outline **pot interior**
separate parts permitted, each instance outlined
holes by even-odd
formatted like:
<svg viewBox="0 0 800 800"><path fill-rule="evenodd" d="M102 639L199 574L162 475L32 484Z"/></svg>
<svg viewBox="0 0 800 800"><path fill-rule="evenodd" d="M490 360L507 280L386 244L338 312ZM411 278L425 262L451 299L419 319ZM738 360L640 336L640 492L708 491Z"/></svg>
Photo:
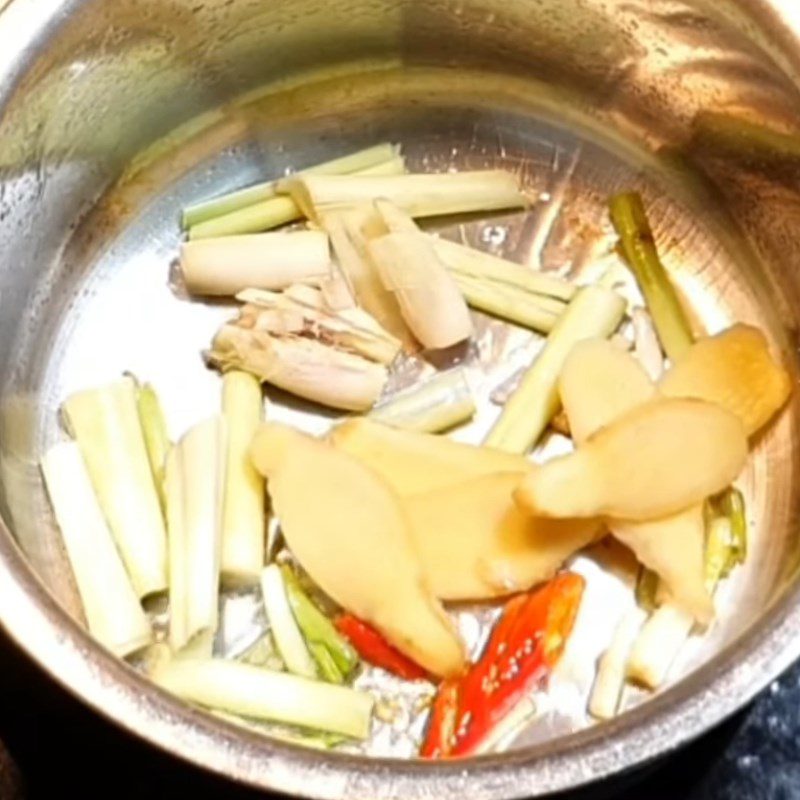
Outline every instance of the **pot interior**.
<svg viewBox="0 0 800 800"><path fill-rule="evenodd" d="M32 20L33 2L15 0L0 16L0 34L30 29L31 41L0 60L0 170L0 455L3 520L43 584L72 616L80 617L80 604L40 480L37 460L46 447L64 437L56 412L68 392L106 381L127 370L157 385L174 436L219 408L218 376L205 368L200 354L232 306L188 300L174 277L182 205L385 140L400 142L412 168L429 171L499 167L517 171L533 203L529 213L436 222L433 228L484 249L570 278L593 280L615 260L606 199L628 187L644 192L662 256L700 324L712 333L737 320L759 325L795 374L800 289L796 239L800 169L800 101L794 64L781 47L786 31L747 2L548 0L352 0L249 2L245 0L96 0L53 2L52 18ZM710 682L709 658L748 639L751 629L770 625L770 609L796 583L798 558L797 400L757 444L740 484L747 498L752 545L747 563L720 590L718 624L686 649L677 673L700 691ZM516 748L547 740L556 751L571 733L587 725L585 698L625 587L604 545L574 562L590 581L573 648L564 661L559 701L513 744ZM488 395L530 359L541 339L487 318L469 359L479 377L482 404L475 422L456 436L477 443L499 410ZM219 648L230 655L248 648L264 631L254 595L239 593L226 599ZM403 697L410 719L384 725L368 752L401 757L413 753L413 698ZM331 418L270 390L274 417L322 431ZM481 616L460 608L463 631L476 639ZM427 368L415 362L396 380L398 388ZM647 699L631 692L630 706Z"/></svg>

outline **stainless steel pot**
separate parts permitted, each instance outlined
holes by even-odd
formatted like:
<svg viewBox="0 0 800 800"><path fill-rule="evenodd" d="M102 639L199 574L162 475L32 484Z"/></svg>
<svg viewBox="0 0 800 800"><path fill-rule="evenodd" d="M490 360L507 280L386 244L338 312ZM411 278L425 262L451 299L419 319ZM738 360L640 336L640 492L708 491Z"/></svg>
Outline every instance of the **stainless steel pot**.
<svg viewBox="0 0 800 800"><path fill-rule="evenodd" d="M468 763L430 764L309 752L252 735L176 702L94 645L83 632L75 590L44 499L36 464L41 450L58 436L54 412L64 392L127 368L162 381L170 405L191 418L215 398L214 379L185 358L187 340L204 340L212 309L199 318L189 302L177 307L164 281L178 238L175 209L187 200L384 137L403 140L414 163L441 167L501 163L516 167L541 200L524 226L493 225L466 230L491 246L563 272L586 273L607 251L611 239L602 206L608 192L632 184L649 194L664 255L703 320L712 328L733 317L758 322L796 370L800 291L800 15L793 0L184 0L5 0L0 11L0 449L3 521L0 527L0 620L10 635L60 683L117 724L186 760L249 784L293 794L329 798L504 798L537 796L577 786L644 764L688 741L738 709L800 654L798 403L760 443L746 482L756 529L748 568L729 587L721 622L687 660L681 682L610 723Z"/></svg>

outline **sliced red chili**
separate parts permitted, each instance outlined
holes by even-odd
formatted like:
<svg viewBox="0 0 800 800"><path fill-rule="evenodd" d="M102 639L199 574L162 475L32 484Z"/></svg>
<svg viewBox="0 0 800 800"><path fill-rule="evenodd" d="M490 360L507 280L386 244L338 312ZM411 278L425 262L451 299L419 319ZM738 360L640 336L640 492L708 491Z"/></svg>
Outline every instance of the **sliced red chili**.
<svg viewBox="0 0 800 800"><path fill-rule="evenodd" d="M457 689L443 685L439 691L448 695L441 703L450 710L454 696L458 705L454 722L447 723L455 730L447 734L441 730L445 717L436 700L421 756L430 758L464 756L475 753L482 742L523 697L543 685L560 657L574 624L585 584L583 578L574 573L564 573L534 592L516 597L508 602L492 633L481 657L464 676L457 681Z"/></svg>
<svg viewBox="0 0 800 800"><path fill-rule="evenodd" d="M415 680L427 677L427 672L392 645L376 630L355 616L348 614L343 614L336 619L335 624L339 632L345 636L363 659L402 678L409 680Z"/></svg>

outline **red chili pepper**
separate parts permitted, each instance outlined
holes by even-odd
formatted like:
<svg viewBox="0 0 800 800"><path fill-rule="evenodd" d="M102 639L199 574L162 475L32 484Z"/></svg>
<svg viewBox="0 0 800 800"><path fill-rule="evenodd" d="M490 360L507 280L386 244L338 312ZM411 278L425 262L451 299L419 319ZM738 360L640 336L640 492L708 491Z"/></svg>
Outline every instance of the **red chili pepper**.
<svg viewBox="0 0 800 800"><path fill-rule="evenodd" d="M448 754L455 734L455 725L460 703L460 689L458 680L445 680L440 685L433 703L427 735L420 751L420 757L433 759L442 757Z"/></svg>
<svg viewBox="0 0 800 800"><path fill-rule="evenodd" d="M347 638L362 658L374 665L386 670L402 678L409 680L415 680L427 677L427 672L393 646L376 630L353 615L345 614L338 617L335 622L337 630Z"/></svg>
<svg viewBox="0 0 800 800"><path fill-rule="evenodd" d="M574 573L563 573L541 588L529 594L517 596L508 602L492 633L481 657L462 678L441 685L434 704L426 737L419 755L428 758L466 756L476 752L481 743L524 696L543 685L560 657L574 624L585 584L583 578Z"/></svg>

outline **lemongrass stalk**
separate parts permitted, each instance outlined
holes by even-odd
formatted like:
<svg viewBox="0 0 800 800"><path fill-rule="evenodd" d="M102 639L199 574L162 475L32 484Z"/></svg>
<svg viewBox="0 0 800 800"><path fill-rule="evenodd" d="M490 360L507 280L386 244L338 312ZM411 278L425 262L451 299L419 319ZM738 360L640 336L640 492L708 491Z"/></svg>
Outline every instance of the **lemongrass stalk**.
<svg viewBox="0 0 800 800"><path fill-rule="evenodd" d="M566 307L565 303L522 290L508 284L503 284L454 272L452 274L456 284L469 305L473 308L541 333L549 333Z"/></svg>
<svg viewBox="0 0 800 800"><path fill-rule="evenodd" d="M374 701L370 694L345 687L231 661L216 659L176 659L154 671L152 678L162 688L186 700L208 707L251 718L285 723L310 729L337 733L355 739L366 739L369 734Z"/></svg>
<svg viewBox="0 0 800 800"><path fill-rule="evenodd" d="M369 415L371 419L396 428L426 433L440 433L470 420L476 413L476 405L467 377L467 373L463 366L438 374L418 387L401 393L373 409Z"/></svg>
<svg viewBox="0 0 800 800"><path fill-rule="evenodd" d="M645 623L638 635L631 650L626 669L627 677L631 680L653 690L662 685L681 647L689 637L694 626L693 617L672 603L665 603L658 608Z"/></svg>
<svg viewBox="0 0 800 800"><path fill-rule="evenodd" d="M297 578L289 567L283 567L281 571L283 576L287 599L310 652L317 664L320 674L323 679L333 683L341 683L355 670L359 663L358 656L351 646L338 632L333 624L317 607L303 590Z"/></svg>
<svg viewBox="0 0 800 800"><path fill-rule="evenodd" d="M418 341L426 348L443 349L468 339L473 333L472 321L465 301L455 282L437 255L431 239L423 234L403 211L384 200L377 200L375 206L391 233L368 241L367 249L385 288L394 293L404 319Z"/></svg>
<svg viewBox="0 0 800 800"><path fill-rule="evenodd" d="M287 195L278 195L271 198L263 200L223 215L204 221L189 228L188 239L194 240L262 232L302 219L304 214L293 198ZM387 160L359 171L354 174L370 176L383 176L400 175L405 172L405 160L400 156L395 156Z"/></svg>
<svg viewBox="0 0 800 800"><path fill-rule="evenodd" d="M151 384L145 384L137 387L137 409L150 465L162 510L166 509L166 496L164 486L164 473L167 455L171 445L163 410L158 396Z"/></svg>
<svg viewBox="0 0 800 800"><path fill-rule="evenodd" d="M401 342L384 329L371 315L359 308L348 308L335 312L327 308L322 292L310 286L294 285L281 294L260 290L246 290L237 295L237 299L256 308L249 310L245 307L242 312L243 317L252 317L254 327L278 336L292 334L305 334L387 365L392 363L401 349ZM259 313L262 308L269 313Z"/></svg>
<svg viewBox="0 0 800 800"><path fill-rule="evenodd" d="M366 239L361 227L375 214L373 205L349 209L330 210L322 214L320 224L329 235L332 249L338 263L352 290L359 305L408 350L412 350L417 346L402 316L396 297L384 287L368 255Z"/></svg>
<svg viewBox="0 0 800 800"><path fill-rule="evenodd" d="M76 393L67 398L62 407L65 423L79 445L101 507L117 544L137 595L141 598L163 591L167 586L166 531L137 408L136 385L129 376L108 385Z"/></svg>
<svg viewBox="0 0 800 800"><path fill-rule="evenodd" d="M680 300L659 256L641 196L636 193L622 193L611 198L610 205L611 220L620 238L619 247L622 256L634 274L644 297L663 348L669 358L673 362L686 352L693 342L691 327Z"/></svg>
<svg viewBox="0 0 800 800"><path fill-rule="evenodd" d="M344 352L306 338L292 336L277 338L264 331L247 329L228 323L219 330L207 355L209 361L223 370L236 369L247 371L263 382L267 382L296 395L335 408L357 411L365 411L372 407L380 396L388 378L386 367L350 353Z"/></svg>
<svg viewBox="0 0 800 800"><path fill-rule="evenodd" d="M261 577L262 596L272 636L278 651L289 672L309 678L317 678L317 669L290 607L280 568L276 564L271 564L263 570Z"/></svg>
<svg viewBox="0 0 800 800"><path fill-rule="evenodd" d="M597 673L588 704L588 711L594 718L604 720L611 719L617 714L626 678L627 663L632 647L645 618L645 613L635 607L624 615L615 629L611 643L599 660Z"/></svg>
<svg viewBox="0 0 800 800"><path fill-rule="evenodd" d="M279 179L264 182L187 207L183 212L182 223L184 228L189 228L210 219L228 214L232 212L272 198L276 196L275 185ZM302 170L297 174L348 174L368 168L396 158L399 152L399 146L388 143L383 143Z"/></svg>
<svg viewBox="0 0 800 800"><path fill-rule="evenodd" d="M281 290L294 283L323 280L330 272L330 253L327 235L320 231L296 231L246 235L187 242L181 246L180 266L187 289L192 294L223 296L236 294L246 288Z"/></svg>
<svg viewBox="0 0 800 800"><path fill-rule="evenodd" d="M223 582L230 584L257 583L264 563L265 537L265 486L263 478L254 468L249 457L249 445L263 417L263 401L260 383L253 375L233 369L223 375L222 410L227 430L227 446L222 531L221 574Z"/></svg>
<svg viewBox="0 0 800 800"><path fill-rule="evenodd" d="M436 252L452 272L478 279L486 279L517 288L533 294L556 298L563 301L570 301L579 287L563 279L545 274L530 268L473 248L432 235Z"/></svg>
<svg viewBox="0 0 800 800"><path fill-rule="evenodd" d="M524 376L518 388L507 402L498 420L485 440L488 446L514 453L525 453L535 444L559 408L557 384L563 363L576 342L589 338L610 336L617 328L626 310L625 300L612 290L597 286L588 286L580 289L557 322L543 347Z"/></svg>
<svg viewBox="0 0 800 800"><path fill-rule="evenodd" d="M715 504L721 514L723 514L729 519L731 527L731 543L736 564L744 564L748 551L748 537L745 500L741 492L736 487L731 487L715 499Z"/></svg>
<svg viewBox="0 0 800 800"><path fill-rule="evenodd" d="M166 479L170 553L170 615L169 642L174 653L190 646L193 654L209 654L218 622L218 599L220 571L222 519L222 504L225 481L226 430L223 417L213 417L194 426L174 447L167 458Z"/></svg>
<svg viewBox="0 0 800 800"><path fill-rule="evenodd" d="M411 174L395 176L331 176L313 175L288 178L278 184L278 192L290 194L308 219L318 220L326 207L346 205L382 198L403 209L413 217L420 217L521 208L527 204L514 175L501 169L473 172L430 174Z"/></svg>
<svg viewBox="0 0 800 800"><path fill-rule="evenodd" d="M123 657L142 649L152 642L152 630L128 576L98 502L79 446L74 441L53 446L43 457L41 466L48 492L80 595L89 631L98 641L118 656Z"/></svg>

